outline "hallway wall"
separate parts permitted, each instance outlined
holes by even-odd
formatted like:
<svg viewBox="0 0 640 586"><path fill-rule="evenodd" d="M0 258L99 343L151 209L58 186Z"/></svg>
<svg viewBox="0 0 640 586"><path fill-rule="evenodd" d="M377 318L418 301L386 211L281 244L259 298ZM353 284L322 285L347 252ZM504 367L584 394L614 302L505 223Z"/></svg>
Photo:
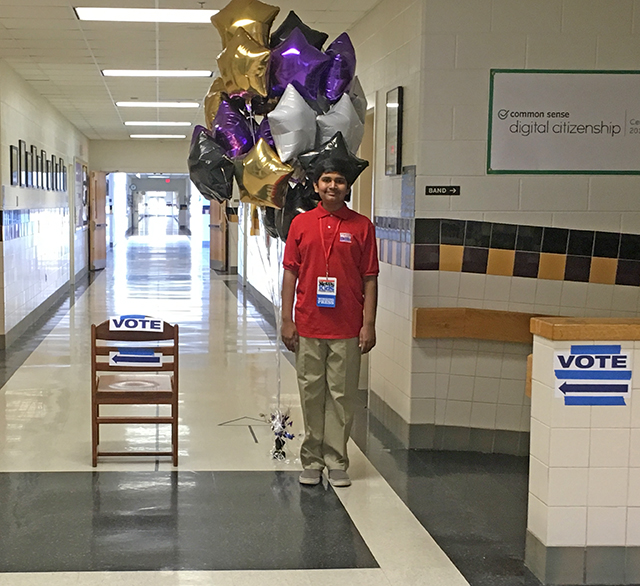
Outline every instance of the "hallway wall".
<svg viewBox="0 0 640 586"><path fill-rule="evenodd" d="M24 140L29 150L32 145L52 156L62 157L68 167L75 159L88 160L88 140L25 81L0 59L0 141L2 152L0 170L3 188L2 215L3 308L0 326L0 341L4 342L7 335L10 339L37 314L37 309L70 280L70 194L74 176L69 172L67 178L68 191L47 191L42 189L12 186L10 175L9 146ZM75 266L76 273L84 267Z"/></svg>
<svg viewBox="0 0 640 586"><path fill-rule="evenodd" d="M148 140L140 139L120 141L110 140L93 140L88 144L91 151L91 169L104 171L108 173L117 171L128 173L188 173L187 161L190 141L173 139L169 140Z"/></svg>
<svg viewBox="0 0 640 586"><path fill-rule="evenodd" d="M569 315L638 315L640 268L635 257L619 256L640 230L640 176L538 175L486 175L486 162L490 68L539 69L640 69L639 4L630 0L608 2L601 0L464 0L382 1L349 31L358 53L358 74L376 112L375 211L382 262L379 311L379 343L372 353L371 402L407 444L430 447L438 438L433 429L442 426L452 430L450 447L471 448L469 428L488 431L481 444L495 446L496 431L511 432L511 451L525 451L524 435L529 429L529 401L524 395L525 357L531 346L466 340L414 340L411 331L412 307L469 307ZM403 165L416 165L414 222L400 217L402 176L384 176L385 93L400 84L405 90ZM425 185L461 185L461 196L425 196ZM492 230L511 234L514 242L504 247L491 245ZM545 252L543 237L564 237L564 249ZM619 247L611 254L603 254L593 242L612 240ZM587 237L586 251L566 242Z"/></svg>

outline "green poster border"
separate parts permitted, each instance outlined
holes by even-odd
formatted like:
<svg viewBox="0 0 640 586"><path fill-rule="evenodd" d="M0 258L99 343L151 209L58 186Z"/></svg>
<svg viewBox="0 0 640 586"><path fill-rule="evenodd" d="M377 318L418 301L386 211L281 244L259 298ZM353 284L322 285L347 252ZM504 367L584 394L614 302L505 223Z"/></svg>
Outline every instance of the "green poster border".
<svg viewBox="0 0 640 586"><path fill-rule="evenodd" d="M640 70L556 70L534 69L490 69L489 111L488 117L487 158L486 173L492 175L508 174L539 175L640 175L640 169L636 170L590 170L491 170L492 123L493 102L494 94L494 77L496 73L523 73L546 74L608 74L640 75Z"/></svg>

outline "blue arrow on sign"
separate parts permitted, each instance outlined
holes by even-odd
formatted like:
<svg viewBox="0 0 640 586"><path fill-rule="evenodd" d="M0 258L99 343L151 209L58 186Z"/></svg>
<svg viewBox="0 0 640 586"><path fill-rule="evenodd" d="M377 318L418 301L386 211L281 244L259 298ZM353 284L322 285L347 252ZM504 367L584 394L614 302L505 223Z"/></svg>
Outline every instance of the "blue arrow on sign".
<svg viewBox="0 0 640 586"><path fill-rule="evenodd" d="M113 362L117 364L122 363L131 363L154 364L161 364L161 360L159 356L129 356L117 355L112 358Z"/></svg>
<svg viewBox="0 0 640 586"><path fill-rule="evenodd" d="M628 385L622 384L612 384L608 385L602 384L574 384L564 383L558 387L565 395L568 393L628 393Z"/></svg>

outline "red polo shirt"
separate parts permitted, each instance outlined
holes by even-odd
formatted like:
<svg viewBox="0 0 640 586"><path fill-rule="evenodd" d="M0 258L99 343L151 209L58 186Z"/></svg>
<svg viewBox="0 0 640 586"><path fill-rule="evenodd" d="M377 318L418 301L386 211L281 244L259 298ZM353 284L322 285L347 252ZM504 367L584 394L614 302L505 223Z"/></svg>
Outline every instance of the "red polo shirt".
<svg viewBox="0 0 640 586"><path fill-rule="evenodd" d="M298 215L291 223L284 254L284 268L297 275L295 314L295 322L300 336L311 338L344 339L358 337L363 323L363 277L379 273L374 227L369 219L345 206L334 212L327 212L320 203L314 210ZM328 276L337 278L337 291L336 304L334 308L316 306L317 278L326 276L328 254Z"/></svg>

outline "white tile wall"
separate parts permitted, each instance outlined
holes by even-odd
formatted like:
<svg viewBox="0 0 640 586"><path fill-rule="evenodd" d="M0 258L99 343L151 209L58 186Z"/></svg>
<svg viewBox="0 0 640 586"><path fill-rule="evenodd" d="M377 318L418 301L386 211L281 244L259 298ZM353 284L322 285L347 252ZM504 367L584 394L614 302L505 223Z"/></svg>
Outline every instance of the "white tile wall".
<svg viewBox="0 0 640 586"><path fill-rule="evenodd" d="M567 349L571 342L553 342L537 337L534 341L534 358L531 431L532 474L530 480L530 502L536 503L536 514L540 516L546 513L547 541L542 541L548 546L637 546L640 540L637 524L640 518L640 422L631 421L632 410L640 401L635 401L635 375L633 392L626 407L581 407L565 406L563 401L548 384L552 376L554 351ZM621 342L622 347L634 352L633 361L635 365L640 347L637 343ZM544 520L537 518L533 527L544 526ZM556 509L560 511L558 519L554 519ZM530 513L529 529L533 519ZM537 501L548 508L543 509Z"/></svg>
<svg viewBox="0 0 640 586"><path fill-rule="evenodd" d="M0 61L0 139L2 154L0 171L3 178L3 209L16 209L69 208L69 194L11 186L9 180L9 145L17 145L19 140L24 140L29 148L34 145L71 163L76 156L86 160L88 151L88 140L26 82L22 79L4 62ZM42 227L42 231L34 236L27 236L5 242L3 247L4 265L4 302L1 333L6 333L34 310L70 278L70 241L68 217L60 218Z"/></svg>
<svg viewBox="0 0 640 586"><path fill-rule="evenodd" d="M398 216L401 179L384 175L384 94L396 84L405 87L405 164L417 164L416 207L417 217L443 217L598 230L640 232L640 176L535 176L487 175L485 168L489 70L503 66L550 69L637 68L640 64L637 38L640 31L640 12L631 0L518 0L427 0L423 2L383 0L349 31L358 51L359 76L376 109L376 155L374 178L376 215ZM525 352L483 343L469 352L429 340L412 340L410 331L412 306L477 307L566 315L636 315L640 304L639 288L450 273L416 272L412 280L398 275L396 267L380 276L379 344L372 356L372 384L382 385L385 393L413 398L427 400L436 397L435 421L468 420L470 425L505 425L524 431L530 404L518 395L519 384L524 385ZM562 427L568 435L581 433L588 425L611 429L611 415L578 408L569 412L558 408L548 375L539 371L531 410L538 423L532 425L539 451L558 438L550 438L549 426ZM441 183L461 185L460 197L424 197L424 185ZM579 461L599 456L589 437L580 449ZM566 448L561 460L575 457ZM631 433L630 442L640 443ZM475 373L470 372L475 355ZM408 378L396 368L411 373Z"/></svg>

